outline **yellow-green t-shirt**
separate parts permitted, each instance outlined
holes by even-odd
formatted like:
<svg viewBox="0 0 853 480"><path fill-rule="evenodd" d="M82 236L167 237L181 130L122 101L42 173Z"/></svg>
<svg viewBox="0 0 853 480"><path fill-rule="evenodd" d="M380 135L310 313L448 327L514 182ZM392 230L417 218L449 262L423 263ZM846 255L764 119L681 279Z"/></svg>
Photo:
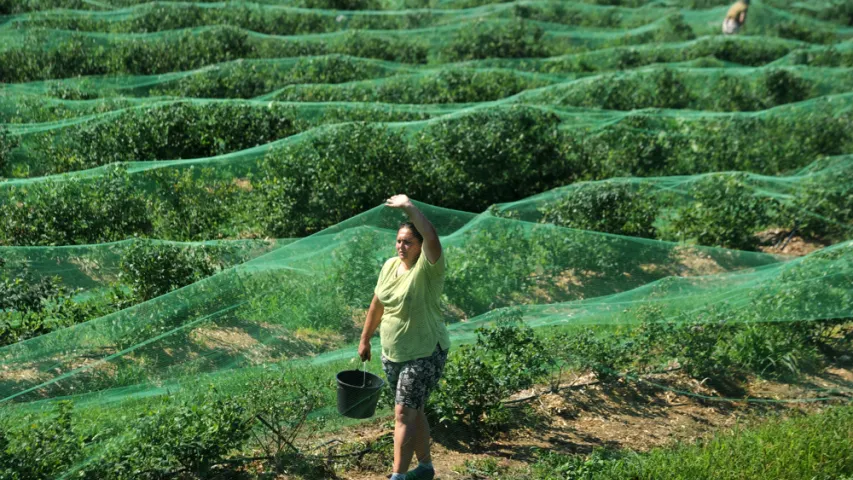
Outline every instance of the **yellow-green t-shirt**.
<svg viewBox="0 0 853 480"><path fill-rule="evenodd" d="M450 347L450 339L440 311L440 299L443 289L445 274L445 256L443 252L435 264L431 264L423 252L412 268L398 276L396 272L401 262L397 256L386 261L380 273L375 292L384 309L380 325L380 333L382 352L386 358L394 362L402 362L430 356L434 351L438 343L444 351Z"/></svg>

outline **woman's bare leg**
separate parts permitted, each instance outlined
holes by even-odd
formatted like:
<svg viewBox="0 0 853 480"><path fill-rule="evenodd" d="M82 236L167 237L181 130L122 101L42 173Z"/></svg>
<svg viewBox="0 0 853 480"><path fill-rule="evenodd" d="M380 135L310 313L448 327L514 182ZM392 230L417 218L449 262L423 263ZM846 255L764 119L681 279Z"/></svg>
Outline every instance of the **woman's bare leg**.
<svg viewBox="0 0 853 480"><path fill-rule="evenodd" d="M420 411L412 408L401 405L395 405L395 422L394 445L394 467L393 472L398 473L407 473L413 454L418 443L418 433L419 415Z"/></svg>
<svg viewBox="0 0 853 480"><path fill-rule="evenodd" d="M418 410L416 428L415 452L417 456L418 461L424 463L431 462L430 445L430 427L426 416L423 407Z"/></svg>

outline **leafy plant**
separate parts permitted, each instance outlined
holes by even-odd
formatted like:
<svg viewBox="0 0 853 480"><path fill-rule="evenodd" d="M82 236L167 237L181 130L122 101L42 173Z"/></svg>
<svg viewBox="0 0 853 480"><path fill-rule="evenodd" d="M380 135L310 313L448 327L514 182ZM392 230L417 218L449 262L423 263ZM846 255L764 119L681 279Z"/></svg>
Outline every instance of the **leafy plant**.
<svg viewBox="0 0 853 480"><path fill-rule="evenodd" d="M519 311L507 310L497 314L494 327L477 329L477 343L461 346L451 354L439 387L432 397L428 408L429 414L443 424L447 423L469 429L477 441L488 438L498 433L511 419L511 415L502 401L512 393L530 386L547 372L551 360L531 328L524 324Z"/></svg>
<svg viewBox="0 0 853 480"><path fill-rule="evenodd" d="M570 228L649 238L654 238L656 233L654 223L659 207L648 187L638 187L625 183L586 183L566 191L557 201L545 205L539 209L542 215L540 221Z"/></svg>
<svg viewBox="0 0 853 480"><path fill-rule="evenodd" d="M100 462L93 462L85 466L81 475L85 478L109 478L119 480L135 478L158 479L180 472L203 478L210 477L212 468L219 463L233 450L243 445L250 435L251 422L243 405L232 399L191 397L181 400L164 397L162 402L132 420L134 426L127 435L107 444Z"/></svg>
<svg viewBox="0 0 853 480"><path fill-rule="evenodd" d="M105 174L90 180L74 177L61 181L50 180L29 186L11 187L2 192L3 202L7 207L6 214L0 222L0 243L16 245L61 245L95 243L119 240L129 236L148 233L151 228L146 202L141 193L135 189L124 167L116 166L106 169Z"/></svg>
<svg viewBox="0 0 853 480"><path fill-rule="evenodd" d="M819 355L813 347L803 344L799 338L791 337L789 330L770 324L759 324L747 323L732 338L729 352L732 362L740 368L756 373L762 376L781 378L789 378L798 376L802 371L811 371L815 365L819 364Z"/></svg>
<svg viewBox="0 0 853 480"><path fill-rule="evenodd" d="M576 332L562 333L554 337L553 344L561 346L560 360L579 369L592 371L600 381L607 382L617 379L623 368L633 363L633 344L624 332L613 331L605 328L589 327Z"/></svg>
<svg viewBox="0 0 853 480"><path fill-rule="evenodd" d="M529 256L531 245L523 226L515 225L508 222L494 222L487 228L482 228L467 234L463 247L447 246L448 255L456 260L449 266L446 276L445 291L450 303L460 308L471 316L481 314L493 309L513 304L513 295L524 291L531 285L533 280L530 275L536 268Z"/></svg>
<svg viewBox="0 0 853 480"><path fill-rule="evenodd" d="M257 422L252 433L252 444L264 451L272 460L275 471L279 473L303 473L318 476L323 473L325 478L333 478L334 474L323 460L307 454L301 446L308 443L312 433L321 430L324 426L324 418L315 416L309 420L309 416L323 405L324 397L319 389L310 389L303 385L282 379L279 374L266 374L252 381L245 392L241 394L241 400L245 402L247 411Z"/></svg>
<svg viewBox="0 0 853 480"><path fill-rule="evenodd" d="M845 169L841 171L833 171L832 175L821 176L805 179L802 190L793 200L790 210L792 215L796 218L798 229L801 233L807 236L832 240L848 238L853 222L853 170Z"/></svg>
<svg viewBox="0 0 853 480"><path fill-rule="evenodd" d="M679 208L674 215L668 228L672 236L680 240L693 239L700 244L740 249L753 249L757 244L757 239L754 235L759 229L768 225L772 217L774 205L769 199L756 196L744 183L742 175L717 174L704 177L691 187L692 202Z"/></svg>
<svg viewBox="0 0 853 480"><path fill-rule="evenodd" d="M447 61L458 61L491 58L519 58L548 56L542 42L544 32L540 27L522 20L517 20L510 22L498 24L478 22L468 28L460 29L442 52L443 59Z"/></svg>
<svg viewBox="0 0 853 480"><path fill-rule="evenodd" d="M120 277L121 281L130 286L136 297L143 301L163 295L171 291L196 282L212 275L226 266L224 259L227 247L206 245L186 246L164 243L135 242L124 252L119 266L121 270Z"/></svg>
<svg viewBox="0 0 853 480"><path fill-rule="evenodd" d="M237 206L241 199L246 204L247 190L232 179L222 178L221 173L209 167L201 168L190 167L186 169L157 169L147 173L146 178L154 183L153 229L157 238L187 241L207 240L222 236L236 220L241 212ZM244 223L248 227L252 225L249 219L243 218Z"/></svg>
<svg viewBox="0 0 853 480"><path fill-rule="evenodd" d="M769 107L802 101L810 96L810 86L808 82L786 70L777 69L773 69L762 75L759 90L759 94L763 95L765 99L765 105Z"/></svg>
<svg viewBox="0 0 853 480"><path fill-rule="evenodd" d="M364 308L368 308L373 296L373 289L376 284L377 276L382 267L383 260L374 253L382 250L382 237L372 230L351 233L347 232L343 247L334 253L335 262L336 266L332 275L331 282L336 285L344 302L348 305Z"/></svg>
<svg viewBox="0 0 853 480"><path fill-rule="evenodd" d="M46 417L33 421L32 417L26 419L19 429L0 433L0 473L12 480L22 480L36 478L51 478L60 475L81 458L86 441L76 429L73 420L73 403L69 401L57 402L55 416Z"/></svg>
<svg viewBox="0 0 853 480"><path fill-rule="evenodd" d="M247 104L225 103L208 103L200 104L182 102L125 111L109 122L95 121L68 128L60 136L52 132L38 136L32 141L40 159L37 174L57 173L93 167L123 161L165 160L209 157L249 148L289 136L308 127L297 118L294 107L271 104L260 107Z"/></svg>
<svg viewBox="0 0 853 480"><path fill-rule="evenodd" d="M13 149L17 146L18 140L15 138L10 136L6 127L0 127L0 176L2 176L6 169Z"/></svg>
<svg viewBox="0 0 853 480"><path fill-rule="evenodd" d="M267 232L278 237L301 236L332 225L374 206L378 199L385 198L400 191L408 190L413 198L418 198L417 191L405 188L414 166L401 135L383 126L361 123L355 123L329 129L326 135L313 136L307 141L274 149L260 161L259 189L266 218L265 225Z"/></svg>
<svg viewBox="0 0 853 480"><path fill-rule="evenodd" d="M613 465L619 461L619 454L600 448L595 448L590 455L568 455L552 452L537 452L537 458L531 469L536 478L543 480L593 480L599 474L607 472Z"/></svg>
<svg viewBox="0 0 853 480"><path fill-rule="evenodd" d="M572 164L564 160L560 150L561 135L558 129L560 121L556 115L525 107L513 107L484 113L477 112L458 118L432 124L422 131L413 147L412 155L416 158L415 171L425 186L426 200L451 208L461 208L470 211L482 211L491 204L520 198L570 181L574 173Z"/></svg>

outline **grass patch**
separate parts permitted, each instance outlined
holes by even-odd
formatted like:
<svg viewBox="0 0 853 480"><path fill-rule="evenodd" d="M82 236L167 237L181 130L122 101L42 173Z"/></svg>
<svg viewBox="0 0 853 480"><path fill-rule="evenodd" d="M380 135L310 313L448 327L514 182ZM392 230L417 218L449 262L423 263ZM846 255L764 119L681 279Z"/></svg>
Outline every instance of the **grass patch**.
<svg viewBox="0 0 853 480"><path fill-rule="evenodd" d="M853 405L832 408L817 414L786 419L775 419L755 428L740 429L718 434L712 439L696 444L657 449L645 454L630 453L626 454L598 449L588 456L566 455L548 452L540 453L536 462L527 467L519 468L500 476L507 480L545 480L586 479L590 480L627 479L660 479L683 480L712 479L718 480L733 479L853 479ZM480 478L478 468L466 473L465 478Z"/></svg>

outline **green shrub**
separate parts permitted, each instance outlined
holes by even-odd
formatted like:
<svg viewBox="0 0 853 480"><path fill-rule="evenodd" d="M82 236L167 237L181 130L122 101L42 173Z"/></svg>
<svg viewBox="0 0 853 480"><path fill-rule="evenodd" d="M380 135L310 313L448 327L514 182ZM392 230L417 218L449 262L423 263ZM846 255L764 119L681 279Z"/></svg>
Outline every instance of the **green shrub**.
<svg viewBox="0 0 853 480"><path fill-rule="evenodd" d="M123 166L108 167L104 174L93 179L73 177L60 181L49 180L25 186L8 188L1 194L7 211L0 222L0 244L13 245L65 245L110 242L137 235L145 235L151 231L151 222L147 212L148 206L142 193L136 190Z"/></svg>
<svg viewBox="0 0 853 480"><path fill-rule="evenodd" d="M228 26L215 26L200 30L190 29L164 33L149 37L116 39L103 43L98 36L73 33L64 38L48 35L49 30L28 32L20 46L4 51L4 63L0 69L0 81L16 82L99 74L133 74L142 75L191 70L205 66L245 58L277 58L324 55L335 53L407 63L426 63L428 49L421 43L352 30L323 41L301 39L261 38L249 35L247 31Z"/></svg>
<svg viewBox="0 0 853 480"><path fill-rule="evenodd" d="M431 25L432 15L419 12L386 15L369 13L349 16L340 19L322 12L273 8L269 5L253 5L237 4L207 8L194 4L158 4L150 3L137 6L132 13L122 18L111 18L62 15L24 18L15 20L12 25L19 29L48 28L63 30L117 33L146 33L216 25L238 26L254 32L276 35L290 35L331 32L349 29L365 29L382 30L418 28ZM337 10L349 10L348 6L365 2L352 2L334 1L342 6L333 8ZM299 2L293 2L287 6L300 7Z"/></svg>
<svg viewBox="0 0 853 480"><path fill-rule="evenodd" d="M706 311L702 311L689 320L669 319L663 315L661 307L653 304L647 304L639 307L631 312L639 324L629 334L633 343L634 357L634 367L638 372L650 366L664 365L673 360L677 361L682 370L692 377L701 380L708 378L715 380L723 380L731 378L734 374L731 358L726 355L727 346L736 328L727 321L727 312L716 310L713 306Z"/></svg>
<svg viewBox="0 0 853 480"><path fill-rule="evenodd" d="M133 242L123 254L120 263L120 280L131 288L137 298L144 301L163 295L171 291L196 282L212 275L224 267L225 247L207 245L187 246L164 243Z"/></svg>
<svg viewBox="0 0 853 480"><path fill-rule="evenodd" d="M427 188L425 200L446 207L480 212L493 203L518 199L571 181L575 173L573 166L563 158L560 148L562 138L558 128L560 121L556 115L525 107L513 107L485 112L478 112L428 125L418 136L412 155L417 159L416 171L421 183Z"/></svg>
<svg viewBox="0 0 853 480"><path fill-rule="evenodd" d="M766 106L756 92L755 85L751 82L737 76L723 75L714 86L712 103L714 110L723 111L755 111L763 109Z"/></svg>
<svg viewBox="0 0 853 480"><path fill-rule="evenodd" d="M712 59L717 62L724 61L750 66L761 66L779 59L793 51L795 47L785 42L770 42L766 38L758 39L742 36L734 38L725 38L720 36L702 38L688 44L680 44L672 45L651 43L639 46L618 46L611 49L597 50L561 57L552 58L530 65L531 70L552 73L606 71L632 69L640 66L661 63L685 62L700 59ZM828 62L839 60L835 57L821 61Z"/></svg>
<svg viewBox="0 0 853 480"><path fill-rule="evenodd" d="M72 417L73 405L70 401L57 402L55 417L44 417L37 420L30 416L21 422L21 427L12 431L0 432L0 471L7 480L22 480L40 478L54 478L63 474L76 462L81 459L86 441L76 429Z"/></svg>
<svg viewBox="0 0 853 480"><path fill-rule="evenodd" d="M463 464L453 469L464 476L460 477L464 480L477 480L487 478L506 478L509 469L506 463L500 462L495 458L489 457L484 457L471 460L465 460Z"/></svg>
<svg viewBox="0 0 853 480"><path fill-rule="evenodd" d="M841 1L823 5L821 9L815 10L808 8L803 8L806 6L795 6L797 13L808 15L812 15L821 20L835 22L849 26L853 26L853 5L847 2Z"/></svg>
<svg viewBox="0 0 853 480"><path fill-rule="evenodd" d="M42 306L42 301L64 292L64 288L59 277L35 276L31 270L25 268L12 277L6 268L5 260L0 259L0 310L15 310L25 312L41 310Z"/></svg>
<svg viewBox="0 0 853 480"><path fill-rule="evenodd" d="M692 239L701 245L716 246L748 250L757 247L758 240L755 233L771 223L775 206L769 198L757 196L744 182L745 174L715 174L707 176L696 182L690 187L691 202L677 209L667 228L669 235L680 240Z"/></svg>
<svg viewBox="0 0 853 480"><path fill-rule="evenodd" d="M551 360L531 328L524 324L519 311L509 310L499 313L494 327L477 329L477 343L458 347L451 354L438 388L434 393L428 406L429 414L439 422L470 429L475 439L486 439L497 433L510 421L512 416L502 402L510 394L529 387L546 373Z"/></svg>
<svg viewBox="0 0 853 480"><path fill-rule="evenodd" d="M275 63L263 64L256 61L239 62L216 68L195 73L153 89L149 95L167 95L183 97L208 98L253 98L293 84L335 84L386 76L387 72L369 63L350 57L335 54L321 57L301 58L291 67L286 69Z"/></svg>
<svg viewBox="0 0 853 480"><path fill-rule="evenodd" d="M829 67L848 67L853 66L853 50L842 50L840 51L833 46L827 46L823 47L817 47L806 49L800 49L796 50L791 53L792 63L798 65L818 66Z"/></svg>
<svg viewBox="0 0 853 480"><path fill-rule="evenodd" d="M666 17L663 27L656 30L654 37L655 42L660 43L689 40L697 38L692 28L684 19L683 15L679 14L674 14Z"/></svg>
<svg viewBox="0 0 853 480"><path fill-rule="evenodd" d="M646 108L699 109L725 111L755 111L804 100L812 96L812 83L786 70L772 69L762 73L759 78L752 77L723 75L712 83L691 81L681 72L667 68L630 74L618 73L588 79L582 82L575 82L542 94L541 101L558 102L562 104L584 106L616 110L630 110Z"/></svg>
<svg viewBox="0 0 853 480"><path fill-rule="evenodd" d="M618 378L620 372L633 363L634 345L624 331L620 331L598 327L589 327L582 330L555 336L554 346L561 346L559 357L562 362L581 370L591 370L601 382L608 382Z"/></svg>
<svg viewBox="0 0 853 480"><path fill-rule="evenodd" d="M748 66L760 66L782 57L791 51L794 47L774 42L769 42L764 39L738 39L711 37L706 40L701 40L691 45L683 55L695 58L703 57L711 55L720 60Z"/></svg>
<svg viewBox="0 0 853 480"><path fill-rule="evenodd" d="M85 10L92 7L83 0L27 0L23 1L17 0L2 0L0 3L0 14L5 15L60 8Z"/></svg>
<svg viewBox="0 0 853 480"><path fill-rule="evenodd" d="M12 152L17 146L18 140L15 138L10 136L6 127L0 127L0 176L3 176L8 164Z"/></svg>
<svg viewBox="0 0 853 480"><path fill-rule="evenodd" d="M796 217L799 231L806 236L820 238L828 240L840 240L848 238L853 224L853 170L845 169L840 173L827 177L810 178L805 180L802 191L795 197L791 210L796 213Z"/></svg>
<svg viewBox="0 0 853 480"><path fill-rule="evenodd" d="M660 208L653 196L650 188L623 183L586 183L565 192L559 200L547 204L539 209L542 216L540 221L570 228L646 238L655 238L656 230L653 224Z"/></svg>
<svg viewBox="0 0 853 480"><path fill-rule="evenodd" d="M233 27L219 26L198 32L186 29L175 35L153 37L141 41L119 40L111 43L108 50L100 55L100 63L109 73L127 73L143 75L195 69L205 65L224 62L241 58L251 58L256 56L257 45L251 41L247 32Z"/></svg>
<svg viewBox="0 0 853 480"><path fill-rule="evenodd" d="M786 332L789 340L806 348L816 347L820 353L830 358L850 348L851 335L840 328L851 320L842 309L826 311L826 306L847 305L851 299L846 289L852 279L849 270L849 263L845 262L843 248L828 248L814 253L791 265L778 275L777 282L755 289L751 300L751 308L740 315L742 322L759 325L770 320L778 322L772 328ZM821 288L814 288L814 278L821 278Z"/></svg>
<svg viewBox="0 0 853 480"><path fill-rule="evenodd" d="M356 306L365 301L358 293L364 291L360 288L342 288L337 277L338 271L332 270L323 275L313 276L309 274L288 269L263 274L257 274L248 279L241 280L246 283L245 289L254 293L245 309L241 309L238 316L250 322L268 322L275 325L281 325L291 330L310 329L315 331L342 333L349 337L356 334L351 305ZM351 295L350 299L358 304L347 304L346 294ZM257 295L258 292L275 292L270 295ZM366 301L372 300L372 295Z"/></svg>
<svg viewBox="0 0 853 480"><path fill-rule="evenodd" d="M804 25L795 21L790 21L781 23L775 26L774 33L780 37L793 39L811 43L827 44L836 42L837 34L829 30L813 26Z"/></svg>
<svg viewBox="0 0 853 480"><path fill-rule="evenodd" d="M631 110L645 108L672 108L676 109L687 108L693 100L690 90L683 84L683 75L670 69L655 70L651 75L639 75L627 77L622 74L613 75L606 78L594 78L570 90L567 96L559 100L564 104L577 105L617 110Z"/></svg>
<svg viewBox="0 0 853 480"><path fill-rule="evenodd" d="M309 421L309 415L322 408L325 398L320 388L309 388L302 384L283 379L281 373L271 373L255 378L239 396L250 416L256 418L254 441L250 445L261 450L270 458L277 473L300 474L310 478L335 478L325 460L309 455L306 448L300 449L302 445L307 445L313 434L323 430L326 418L314 415Z"/></svg>
<svg viewBox="0 0 853 480"><path fill-rule="evenodd" d="M810 86L808 82L785 70L772 69L762 76L758 94L765 98L765 105L769 107L802 101L810 97Z"/></svg>
<svg viewBox="0 0 853 480"><path fill-rule="evenodd" d="M807 115L739 116L688 121L654 118L650 116L634 115L626 117L618 124L584 138L568 137L564 150L580 151L581 179L601 179L619 176L648 176L693 174L701 172L735 170L774 174L803 167L803 159L812 159L824 155L835 155L847 150L851 137L851 130L845 126L850 120L846 114L835 116L814 113Z"/></svg>
<svg viewBox="0 0 853 480"><path fill-rule="evenodd" d="M271 104L261 107L249 104L227 103L181 103L127 111L110 121L90 122L64 130L59 136L52 132L39 136L34 148L40 162L37 173L59 173L125 161L165 160L209 157L249 148L289 136L307 128L293 107Z"/></svg>
<svg viewBox="0 0 853 480"><path fill-rule="evenodd" d="M401 39L397 37L385 38L367 34L356 30L350 30L337 41L328 46L328 53L337 53L366 58L372 58L412 64L426 64L428 51L423 44Z"/></svg>
<svg viewBox="0 0 853 480"><path fill-rule="evenodd" d="M382 3L377 0L297 0L294 6L299 6L304 8L342 10L378 10L382 9Z"/></svg>
<svg viewBox="0 0 853 480"><path fill-rule="evenodd" d="M545 85L544 81L526 78L510 72L500 71L482 71L460 68L439 70L421 75L407 75L340 86L334 85L300 85L286 88L275 96L276 100L287 101L317 102L342 101L375 102L409 104L454 103L468 103L489 101L507 97L527 89Z"/></svg>
<svg viewBox="0 0 853 480"><path fill-rule="evenodd" d="M450 42L442 51L442 58L446 61L457 61L492 58L516 58L543 57L549 55L542 41L545 32L538 26L522 21L517 20L510 22L497 24L478 21L473 25L459 30Z"/></svg>
<svg viewBox="0 0 853 480"><path fill-rule="evenodd" d="M820 356L814 347L803 343L802 338L798 336L792 336L790 329L780 327L774 324L759 324L747 323L742 326L732 338L729 345L728 355L735 366L743 370L756 373L761 376L781 378L789 378L798 376L803 371L808 372L813 370L820 362Z"/></svg>
<svg viewBox="0 0 853 480"><path fill-rule="evenodd" d="M540 480L591 480L599 474L604 473L611 469L614 464L619 461L619 454L602 448L594 448L591 454L587 456L579 455L568 455L546 451L537 453L536 461L531 467L532 478L536 478Z"/></svg>
<svg viewBox="0 0 853 480"><path fill-rule="evenodd" d="M456 260L448 268L445 284L445 292L450 302L470 316L475 316L497 308L515 303L515 296L526 291L534 283L531 275L536 269L529 256L532 247L524 226L508 222L495 222L489 224L488 228L479 228L472 233L466 232L464 246L447 246L448 255Z"/></svg>
<svg viewBox="0 0 853 480"><path fill-rule="evenodd" d="M84 466L80 475L84 478L106 478L118 480L133 479L158 479L170 476L180 470L196 477L207 478L211 473L211 468L219 463L232 451L242 446L250 435L252 422L244 407L236 400L204 398L199 397L179 401L165 396L161 403L141 413L134 419L128 419L131 425L126 434L108 442L98 462L92 462Z"/></svg>
<svg viewBox="0 0 853 480"><path fill-rule="evenodd" d="M561 3L549 3L545 4L518 4L513 7L513 16L520 19L559 23L576 26L607 28L632 28L651 22L651 17L643 18L632 22L625 20L617 9L592 9L568 5Z"/></svg>
<svg viewBox="0 0 853 480"><path fill-rule="evenodd" d="M363 308L368 308L373 296L373 292L377 279L377 274L381 269L385 260L372 254L378 251L389 251L390 242L386 241L378 234L371 230L345 233L343 246L334 252L335 266L331 277L331 282L336 285L344 302L348 305Z"/></svg>
<svg viewBox="0 0 853 480"><path fill-rule="evenodd" d="M315 232L373 207L380 200L402 191L409 191L413 198L419 198L408 183L413 174L414 161L408 154L402 135L383 126L365 123L355 123L328 129L324 135L315 135L303 142L285 145L270 152L261 160L258 186L265 215L265 229L269 234L279 237L300 236Z"/></svg>
<svg viewBox="0 0 853 480"><path fill-rule="evenodd" d="M228 180L221 178L222 172L209 167L197 168L193 167L185 169L157 169L146 172L145 178L153 183L153 208L150 213L153 218L154 237L158 238L185 241L208 240L223 236L234 223L241 223L248 228L254 223L251 218L241 217L240 204L246 204L249 193L246 188L241 188L233 179Z"/></svg>
<svg viewBox="0 0 853 480"><path fill-rule="evenodd" d="M74 298L78 291L65 286L58 277L49 277L36 275L28 268L17 269L14 273L9 271L0 258L0 346L9 345L53 331L106 315L122 308L129 302L128 297L121 288L113 288L103 294L90 295L85 301Z"/></svg>

